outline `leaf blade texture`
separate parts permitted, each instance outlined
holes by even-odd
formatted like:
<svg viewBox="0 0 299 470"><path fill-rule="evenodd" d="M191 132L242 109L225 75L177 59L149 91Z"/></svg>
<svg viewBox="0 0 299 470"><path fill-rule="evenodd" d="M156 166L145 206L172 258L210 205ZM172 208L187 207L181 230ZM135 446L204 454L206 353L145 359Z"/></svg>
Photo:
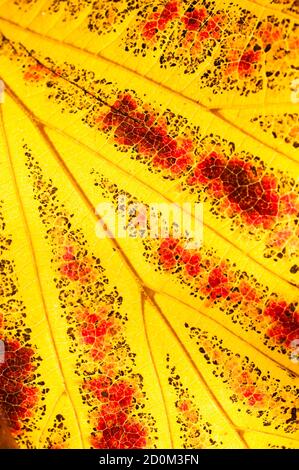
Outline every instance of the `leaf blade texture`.
<svg viewBox="0 0 299 470"><path fill-rule="evenodd" d="M0 404L4 433L3 446L42 448L298 448L299 426L298 344L299 340L298 283L298 162L299 131L298 118L298 7L291 1L188 2L184 1L55 1L0 1L0 77L3 83L0 108L1 171L0 175L1 275L0 339L5 343L5 357L0 366ZM111 221L98 205L105 202L117 210L120 195L136 206L184 204L186 216L188 204L203 203L203 246L189 250L173 233L160 237L116 238L98 235L112 230ZM142 214L137 210L138 220L131 217L130 224L141 224Z"/></svg>

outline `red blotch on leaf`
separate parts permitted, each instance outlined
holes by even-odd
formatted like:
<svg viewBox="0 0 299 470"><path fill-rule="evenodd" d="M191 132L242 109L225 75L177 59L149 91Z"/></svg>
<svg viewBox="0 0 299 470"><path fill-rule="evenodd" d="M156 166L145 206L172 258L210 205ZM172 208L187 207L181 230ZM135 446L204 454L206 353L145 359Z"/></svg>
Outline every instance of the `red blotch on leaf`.
<svg viewBox="0 0 299 470"><path fill-rule="evenodd" d="M146 40L150 40L154 38L159 31L165 30L168 24L178 16L178 2L174 1L170 1L159 11L154 13L150 16L149 20L144 23L142 31L143 36Z"/></svg>
<svg viewBox="0 0 299 470"><path fill-rule="evenodd" d="M144 448L146 445L146 433L144 429L140 423L132 422L128 421L128 422L117 425L104 429L100 435L95 435L92 439L92 444L94 448L103 449L133 449ZM121 421L123 421L123 417L121 417Z"/></svg>
<svg viewBox="0 0 299 470"><path fill-rule="evenodd" d="M278 214L279 201L279 197L276 191L277 184L274 177L267 176L263 176L260 181L254 176L251 165L236 158L229 161L225 161L222 156L213 151L199 163L188 180L188 185L206 184L215 198L220 198L226 196L233 209L243 215L246 222L250 224L257 225L262 224L267 228Z"/></svg>
<svg viewBox="0 0 299 470"><path fill-rule="evenodd" d="M109 112L99 119L102 123L104 129L109 130L114 129L114 137L117 142L122 145L134 147L142 155L152 159L153 165L164 169L168 169L175 174L179 174L186 170L188 166L193 162L190 153L192 146L192 141L187 139L180 141L170 136L167 130L166 125L158 124L156 116L152 113L144 109L139 110L136 101L128 94L121 97L114 103Z"/></svg>
<svg viewBox="0 0 299 470"><path fill-rule="evenodd" d="M208 277L208 290L210 293L210 295L213 300L220 297L226 298L229 294L230 292L230 288L228 279L227 274L223 272L223 271L220 267L216 267L211 270L211 271Z"/></svg>
<svg viewBox="0 0 299 470"><path fill-rule="evenodd" d="M207 17L207 12L205 8L195 9L197 8L195 8L191 10L193 11L186 11L182 17L182 22L183 22L186 29L192 31L198 31L201 27L203 23L203 22Z"/></svg>
<svg viewBox="0 0 299 470"><path fill-rule="evenodd" d="M261 55L260 51L249 50L245 52L244 52L241 57L238 66L238 70L241 76L242 75L250 73L251 73L253 65L258 62L259 62Z"/></svg>
<svg viewBox="0 0 299 470"><path fill-rule="evenodd" d="M254 405L262 403L264 399L264 394L260 392L259 391L257 386L253 384L252 380L248 372L242 372L240 380L241 392L244 397L248 399L247 401L249 405L254 406Z"/></svg>
<svg viewBox="0 0 299 470"><path fill-rule="evenodd" d="M86 259L76 259L76 255L72 246L68 246L64 248L64 253L62 257L64 261L60 268L60 273L68 278L73 281L79 281L83 283L91 279L92 269L89 263Z"/></svg>
<svg viewBox="0 0 299 470"><path fill-rule="evenodd" d="M178 239L169 238L162 241L158 249L159 261L165 269L169 270L181 265L185 266L185 269L188 274L192 276L196 276L200 271L200 266L201 256L197 253L193 253L183 248L183 247Z"/></svg>
<svg viewBox="0 0 299 470"><path fill-rule="evenodd" d="M284 343L288 348L293 340L299 339L299 313L296 309L295 304L291 303L289 304L285 301L271 301L266 307L264 311L264 315L268 317L271 321L271 325L268 330L268 335L273 338L274 338L277 343Z"/></svg>
<svg viewBox="0 0 299 470"><path fill-rule="evenodd" d="M99 401L99 415L96 427L99 432L92 437L92 445L96 448L141 448L145 447L147 433L145 429L129 415L133 403L133 399L135 391L134 387L122 379L112 384L112 380L107 377L100 377L85 383L85 389L89 390Z"/></svg>
<svg viewBox="0 0 299 470"><path fill-rule="evenodd" d="M38 389L30 384L34 370L34 366L32 360L34 353L32 349L28 347L22 347L18 341L4 340L5 348L5 359L4 363L0 363L0 407L13 432L18 433L21 429L23 420L31 416L33 408L37 401L38 395Z"/></svg>

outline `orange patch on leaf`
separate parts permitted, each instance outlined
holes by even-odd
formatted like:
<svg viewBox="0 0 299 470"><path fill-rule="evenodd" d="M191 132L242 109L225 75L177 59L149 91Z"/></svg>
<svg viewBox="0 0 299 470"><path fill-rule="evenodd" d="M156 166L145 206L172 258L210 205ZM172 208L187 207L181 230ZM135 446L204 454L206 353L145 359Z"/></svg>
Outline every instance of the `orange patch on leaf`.
<svg viewBox="0 0 299 470"><path fill-rule="evenodd" d="M161 8L156 12L152 13L147 21L143 24L142 29L142 33L143 37L147 40L152 40L156 36L159 31L165 30L169 23L178 17L179 7L179 2L175 1L169 1L165 6Z"/></svg>
<svg viewBox="0 0 299 470"><path fill-rule="evenodd" d="M259 392L258 387L254 385L252 380L248 372L242 372L240 379L240 391L244 398L246 398L249 405L253 406L257 404L262 404L264 399L265 398L263 393Z"/></svg>
<svg viewBox="0 0 299 470"><path fill-rule="evenodd" d="M58 69L54 70L56 71L52 71L44 65L37 63L29 66L26 71L25 71L23 76L24 80L28 81L32 80L37 82L42 80L51 76L60 75L61 71Z"/></svg>
<svg viewBox="0 0 299 470"><path fill-rule="evenodd" d="M226 71L227 76L236 70L240 78L244 78L251 75L255 72L256 68L256 64L260 62L262 55L260 50L256 51L253 49L248 49L240 55L239 51L235 50L231 51L228 55L228 65Z"/></svg>
<svg viewBox="0 0 299 470"><path fill-rule="evenodd" d="M59 269L61 274L69 279L73 281L78 281L83 283L87 282L91 280L93 276L93 271L89 260L85 258L81 259L77 259L74 251L74 247L66 246L64 249L64 253L62 257L64 261L63 262Z"/></svg>

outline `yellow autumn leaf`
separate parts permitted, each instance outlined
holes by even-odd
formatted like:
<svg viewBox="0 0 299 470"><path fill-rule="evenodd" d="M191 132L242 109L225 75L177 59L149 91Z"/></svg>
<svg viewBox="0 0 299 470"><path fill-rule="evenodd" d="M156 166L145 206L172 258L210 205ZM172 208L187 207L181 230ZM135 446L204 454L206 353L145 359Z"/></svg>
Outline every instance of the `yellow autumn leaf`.
<svg viewBox="0 0 299 470"><path fill-rule="evenodd" d="M78 1L0 0L0 220L1 224L0 393L0 447L43 448L299 448L298 178L299 114L298 6L290 0L187 1L183 0ZM159 211L181 209L179 216L203 233L203 245L189 247L174 218L168 234L151 225L153 208ZM119 236L113 237L117 214ZM203 225L201 212L192 211L202 203Z"/></svg>

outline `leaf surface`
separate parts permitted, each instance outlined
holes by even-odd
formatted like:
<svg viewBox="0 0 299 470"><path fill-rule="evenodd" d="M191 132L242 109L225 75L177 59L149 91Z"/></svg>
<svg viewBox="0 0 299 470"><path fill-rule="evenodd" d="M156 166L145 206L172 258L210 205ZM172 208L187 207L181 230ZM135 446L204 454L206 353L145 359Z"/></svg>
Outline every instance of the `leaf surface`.
<svg viewBox="0 0 299 470"><path fill-rule="evenodd" d="M298 306L298 106L296 85L298 78L298 10L293 2L214 1L210 4L184 1L50 2L16 0L0 2L0 73L5 87L0 126L1 166L0 180L1 266L1 338L5 345L5 361L0 366L0 402L5 422L18 446L25 448L298 448L299 379L298 372L299 311ZM203 203L203 246L189 250L171 233L166 237L151 237L149 226L144 237L109 238L113 227L100 202L118 208L119 196L148 210L154 204L184 204L185 216L195 202ZM127 221L133 232L143 219L139 208ZM199 216L191 214L193 224Z"/></svg>

